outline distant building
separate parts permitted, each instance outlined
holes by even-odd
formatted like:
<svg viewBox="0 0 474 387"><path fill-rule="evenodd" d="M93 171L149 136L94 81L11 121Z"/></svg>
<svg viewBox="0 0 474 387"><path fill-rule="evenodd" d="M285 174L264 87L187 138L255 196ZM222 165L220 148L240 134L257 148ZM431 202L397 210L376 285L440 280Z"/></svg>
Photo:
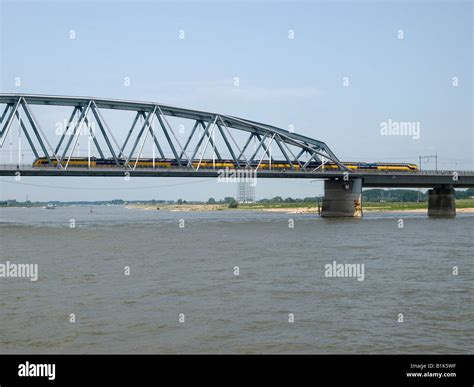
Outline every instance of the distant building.
<svg viewBox="0 0 474 387"><path fill-rule="evenodd" d="M249 181L240 181L242 182L237 182L237 202L242 203L254 203L255 201L255 186Z"/></svg>

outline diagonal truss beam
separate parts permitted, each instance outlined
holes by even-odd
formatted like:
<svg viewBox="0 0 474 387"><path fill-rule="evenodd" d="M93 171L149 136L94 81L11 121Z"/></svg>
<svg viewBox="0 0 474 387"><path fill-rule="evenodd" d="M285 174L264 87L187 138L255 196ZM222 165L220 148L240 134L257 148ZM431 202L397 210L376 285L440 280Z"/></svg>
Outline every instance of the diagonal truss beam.
<svg viewBox="0 0 474 387"><path fill-rule="evenodd" d="M281 143L279 142L282 141L280 136L278 135L276 135L276 137L275 141L280 149L286 160L290 165L290 167L293 171L294 168L294 166L293 164Z"/></svg>
<svg viewBox="0 0 474 387"><path fill-rule="evenodd" d="M97 108L93 102L90 108L100 129L108 147L111 154L115 161L116 165L120 166L120 163L108 137L105 129L100 116L97 111Z"/></svg>
<svg viewBox="0 0 474 387"><path fill-rule="evenodd" d="M156 114L159 119L160 124L162 127L169 142L174 154L177 161L180 166L182 165L181 160L181 158L178 158L177 155L175 148L172 142L169 138L168 132L165 129L165 127L163 121L165 122L179 147L182 152L188 161L189 161L189 159L185 151L171 126L166 118L166 116L159 105L156 105L160 113L160 115ZM163 119L160 118L162 117Z"/></svg>
<svg viewBox="0 0 474 387"><path fill-rule="evenodd" d="M144 112L140 111L139 110L136 114L131 127L123 144L121 148L119 153L119 157L121 157L124 153L125 148L137 123L139 118L141 117L145 117L145 116Z"/></svg>
<svg viewBox="0 0 474 387"><path fill-rule="evenodd" d="M261 141L261 146L262 146L265 152L269 157L270 161L273 161L273 159L270 152L269 151L269 150L265 144L264 140L262 143ZM259 134L258 134L256 136L260 141L261 137ZM273 141L274 136L273 134L271 142L272 141Z"/></svg>
<svg viewBox="0 0 474 387"><path fill-rule="evenodd" d="M81 112L80 117L76 124L75 124L73 128L73 132L68 141L61 157L58 164L62 165L62 163L66 156L71 144L74 141L76 145L76 139L75 141L76 136L79 132L79 128L80 128L85 118L86 117L91 106L92 101L89 101L86 108ZM68 164L72 154L72 151L70 156L69 156L67 164Z"/></svg>
<svg viewBox="0 0 474 387"><path fill-rule="evenodd" d="M151 111L149 112L145 119L137 137L131 150L128 157L129 161L132 157L141 138L143 133L148 125L149 125L150 117L151 119L156 111L156 107ZM126 144L124 144L123 148L124 148ZM128 161L126 164L128 165Z"/></svg>
<svg viewBox="0 0 474 387"><path fill-rule="evenodd" d="M2 123L8 111L13 105L11 104L6 104L5 108L1 116L0 117L0 124Z"/></svg>
<svg viewBox="0 0 474 387"><path fill-rule="evenodd" d="M246 142L243 148L239 154L239 155L238 159L240 160L244 154L244 153L246 150L251 141L254 137L254 135L255 134L251 133Z"/></svg>
<svg viewBox="0 0 474 387"><path fill-rule="evenodd" d="M16 116L20 124L22 130L25 135L30 146L36 158L39 158L39 155L33 142L30 136L26 127L25 126L23 121L20 116L19 111L17 111L16 114Z"/></svg>
<svg viewBox="0 0 474 387"><path fill-rule="evenodd" d="M219 124L216 123L218 129L228 149L235 164L239 167L240 167L240 164L237 158L236 157L234 152L224 132L222 128ZM219 157L220 159L220 156Z"/></svg>
<svg viewBox="0 0 474 387"><path fill-rule="evenodd" d="M151 135L155 145L157 148L159 152L161 157L164 159L165 157L164 153L161 147L155 134L155 132L153 126L153 117L150 124L148 127L148 129ZM145 116L143 113L143 117Z"/></svg>
<svg viewBox="0 0 474 387"><path fill-rule="evenodd" d="M180 166L181 166L181 161L179 156L178 158L178 154L171 139L161 116L161 115L156 112L156 107L154 113L155 114L161 127L164 134L168 143L169 144L175 158ZM183 153L185 153L184 151L183 149Z"/></svg>
<svg viewBox="0 0 474 387"><path fill-rule="evenodd" d="M284 158L292 170L298 165L304 171L314 159L317 163L327 160L336 164L342 169L351 172L348 168L343 165L325 143L309 137L284 130L277 127L232 116L175 107L152 103L101 99L96 98L49 96L18 94L0 94L0 102L6 105L0 112L0 147L3 147L14 120L18 119L20 132L24 133L34 154L38 158L43 152L50 164L53 157L60 161L57 165L61 167L64 159L70 160L79 138L79 129L84 122L90 130L90 114L91 110L101 134L90 132L90 137L93 141L101 158L105 158L103 150L110 154L116 165L129 166L125 152L135 134L139 132L130 153L130 158L134 155L146 132L146 136L151 135L154 145L153 152L157 149L161 158L166 158L163 145L168 144L178 165L182 167L194 168L197 152L202 149L203 141L214 148L213 159L223 160L222 149L216 149L223 144L236 166L241 167L256 162L255 158L263 147L263 157L271 164L276 158ZM73 110L69 118L66 129L55 144L55 149L48 152L51 147L39 124L28 107L31 105L70 106ZM135 112L133 121L123 144L119 145L101 113L102 108ZM169 122L167 117L175 117L195 121L192 130L182 146ZM248 148L253 139L259 141L258 146L252 156L248 158ZM155 115L161 129L158 137L153 124ZM237 139L232 136L238 133L248 134L248 138ZM273 156L270 146L274 140L278 149ZM25 110L27 120L21 120L21 110ZM197 131L200 136L190 152L191 142L195 143ZM107 147L102 150L98 140L102 143L102 137ZM216 131L222 138L218 144L215 138ZM162 130L165 140L160 140ZM142 125L138 123L141 119L145 121ZM192 153L192 157L188 157L188 153ZM200 128L204 129L202 136Z"/></svg>
<svg viewBox="0 0 474 387"><path fill-rule="evenodd" d="M21 99L21 96L16 102L14 106L11 110L8 118L0 133L1 142L0 143L0 147L2 147L9 131L13 121L13 119L19 107Z"/></svg>
<svg viewBox="0 0 474 387"><path fill-rule="evenodd" d="M204 130L204 132L202 136L199 139L192 155L191 160L189 160L189 164L194 159L197 153L199 148L201 145L203 140L211 125L211 121L208 121L208 122ZM215 118L214 122L214 124L216 120Z"/></svg>
<svg viewBox="0 0 474 387"><path fill-rule="evenodd" d="M200 124L201 121L196 120L194 124L191 132L190 135L189 135L184 147L180 154L180 160L185 153L185 152L196 130ZM204 128L204 125L203 126Z"/></svg>
<svg viewBox="0 0 474 387"><path fill-rule="evenodd" d="M206 133L207 137L208 137L214 152L220 161L222 159L218 150L216 146L214 141L211 136L207 131ZM203 129L205 129L205 125L201 120L200 124Z"/></svg>
<svg viewBox="0 0 474 387"><path fill-rule="evenodd" d="M69 130L71 124L79 108L78 106L75 106L71 115L62 133L59 141L55 150L55 152L57 155L59 151L63 141L66 135Z"/></svg>

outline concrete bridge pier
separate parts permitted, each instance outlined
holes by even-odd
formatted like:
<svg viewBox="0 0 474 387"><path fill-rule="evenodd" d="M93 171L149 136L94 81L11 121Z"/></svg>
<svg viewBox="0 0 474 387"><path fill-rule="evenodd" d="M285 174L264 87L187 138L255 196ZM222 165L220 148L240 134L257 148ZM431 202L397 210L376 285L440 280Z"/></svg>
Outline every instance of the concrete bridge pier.
<svg viewBox="0 0 474 387"><path fill-rule="evenodd" d="M441 187L436 187L428 191L428 216L433 217L454 217L456 214L455 202L454 189L452 186L439 186Z"/></svg>
<svg viewBox="0 0 474 387"><path fill-rule="evenodd" d="M325 194L322 200L321 217L362 217L362 178L356 178L345 181L341 179L335 180L325 180L324 184Z"/></svg>

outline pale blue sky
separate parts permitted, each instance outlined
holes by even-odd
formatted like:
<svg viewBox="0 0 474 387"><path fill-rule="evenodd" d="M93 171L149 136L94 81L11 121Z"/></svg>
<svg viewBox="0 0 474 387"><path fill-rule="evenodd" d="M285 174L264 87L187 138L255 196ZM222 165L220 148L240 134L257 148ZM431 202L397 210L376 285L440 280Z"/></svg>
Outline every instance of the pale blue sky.
<svg viewBox="0 0 474 387"><path fill-rule="evenodd" d="M90 96L157 101L166 104L221 112L269 123L286 129L293 124L296 131L326 142L341 160L418 162L418 155L438 154L440 169L473 169L472 60L473 2L448 1L440 2L289 2L285 1L247 2L126 2L88 1L70 2L36 1L3 1L1 5L1 91ZM119 192L124 186L122 181L101 179L51 179L23 178L26 183L67 186L94 185L94 192L40 188L2 183L1 197L23 199L27 192L32 200L62 199L161 198L203 199L235 195L235 186L211 181L188 185ZM321 193L321 183L297 182L274 181L258 182L257 196L311 196ZM387 120L421 122L421 138L380 136L380 123ZM177 183L176 179L136 179L136 186L159 186ZM100 187L117 187L117 192L101 191ZM459 77L459 87L452 87L452 77ZM71 28L76 32L76 40L68 39ZM185 30L185 40L179 40L179 30ZM21 87L15 87L15 77L21 77ZM130 87L124 87L124 77L130 77ZM343 77L349 77L349 87L343 87ZM233 86L234 76L240 79L240 87ZM404 40L398 39L398 30L404 30ZM288 39L289 29L294 30L294 39Z"/></svg>

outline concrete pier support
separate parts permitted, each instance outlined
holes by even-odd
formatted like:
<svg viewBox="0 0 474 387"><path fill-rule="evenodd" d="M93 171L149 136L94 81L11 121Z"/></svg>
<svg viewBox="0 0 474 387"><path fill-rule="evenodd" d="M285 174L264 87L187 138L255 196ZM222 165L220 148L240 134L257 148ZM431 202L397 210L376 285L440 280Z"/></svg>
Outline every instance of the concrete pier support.
<svg viewBox="0 0 474 387"><path fill-rule="evenodd" d="M454 217L456 214L455 202L454 189L449 186L441 186L429 190L428 193L429 197L428 206L428 216L433 217Z"/></svg>
<svg viewBox="0 0 474 387"><path fill-rule="evenodd" d="M362 179L358 178L346 181L342 180L325 180L324 187L325 191L325 195L322 200L321 217L362 217Z"/></svg>

